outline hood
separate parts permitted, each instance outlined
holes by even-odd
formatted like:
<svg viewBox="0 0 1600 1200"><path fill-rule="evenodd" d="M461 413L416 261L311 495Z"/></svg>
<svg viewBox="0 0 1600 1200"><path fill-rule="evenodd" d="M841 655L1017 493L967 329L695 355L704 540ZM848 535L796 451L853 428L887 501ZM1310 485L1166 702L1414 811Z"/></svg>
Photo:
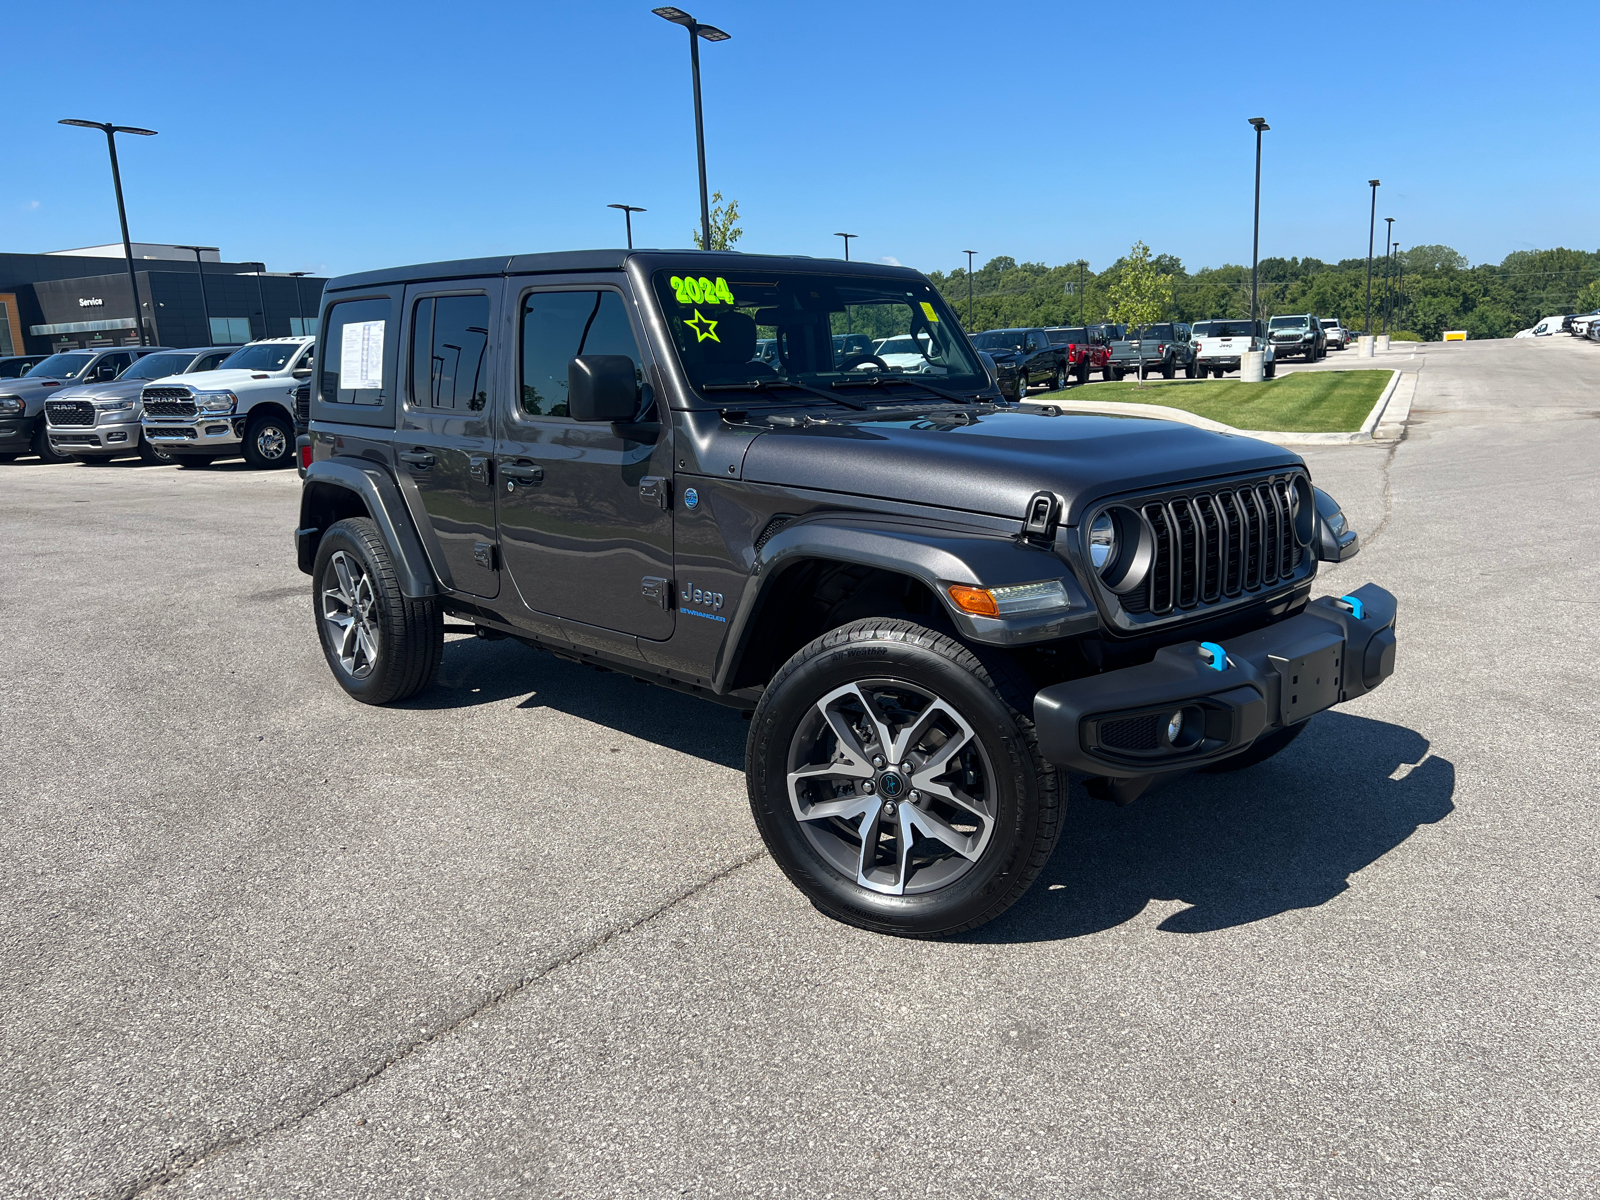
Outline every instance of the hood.
<svg viewBox="0 0 1600 1200"><path fill-rule="evenodd" d="M270 373L245 369L219 369L207 371L173 375L146 382L146 386L187 386L196 391L235 390L271 380L291 380L292 373L288 370Z"/></svg>
<svg viewBox="0 0 1600 1200"><path fill-rule="evenodd" d="M51 393L50 400L64 399L93 401L98 400L113 400L138 399L144 385L149 381L142 379L127 381L119 381L63 387Z"/></svg>
<svg viewBox="0 0 1600 1200"><path fill-rule="evenodd" d="M89 385L73 384L63 380L35 377L25 377L0 381L0 395L18 396L27 401L37 400L42 396L53 396L68 387L81 388Z"/></svg>
<svg viewBox="0 0 1600 1200"><path fill-rule="evenodd" d="M806 427L774 430L755 438L745 454L743 478L751 482L837 492L1021 519L1032 496L1042 490L1056 493L1066 500L1066 523L1075 524L1083 507L1106 495L1163 488L1245 472L1266 472L1304 463L1294 452L1259 440L1151 418L1068 413L1056 417L1014 410L997 411L961 424L963 414L942 412L909 418L902 414L877 420L869 414Z"/></svg>
<svg viewBox="0 0 1600 1200"><path fill-rule="evenodd" d="M990 349L981 352L989 355L997 364L1003 362L1008 363L1017 361L1022 357L1024 352L1013 349Z"/></svg>

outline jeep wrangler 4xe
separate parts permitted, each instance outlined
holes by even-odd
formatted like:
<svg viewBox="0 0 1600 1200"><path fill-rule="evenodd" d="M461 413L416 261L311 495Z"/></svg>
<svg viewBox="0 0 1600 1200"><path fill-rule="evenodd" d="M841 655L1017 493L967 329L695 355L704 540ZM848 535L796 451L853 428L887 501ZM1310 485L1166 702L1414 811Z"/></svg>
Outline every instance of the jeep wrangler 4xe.
<svg viewBox="0 0 1600 1200"><path fill-rule="evenodd" d="M311 575L315 623L332 675L355 700L383 705L427 689L439 669L447 629L508 638L747 711L747 789L754 819L780 867L822 911L871 929L920 937L952 934L992 919L1022 895L1050 857L1060 829L1065 772L1086 776L1091 791L1123 804L1177 772L1245 767L1283 749L1318 711L1367 693L1393 672L1395 599L1376 585L1312 600L1318 562L1350 558L1357 536L1292 451L1160 420L1018 409L1004 403L951 310L921 273L902 268L715 252L591 251L443 263L348 276L329 283L322 308L297 542L299 568ZM834 336L907 337L924 361L890 364Z"/></svg>

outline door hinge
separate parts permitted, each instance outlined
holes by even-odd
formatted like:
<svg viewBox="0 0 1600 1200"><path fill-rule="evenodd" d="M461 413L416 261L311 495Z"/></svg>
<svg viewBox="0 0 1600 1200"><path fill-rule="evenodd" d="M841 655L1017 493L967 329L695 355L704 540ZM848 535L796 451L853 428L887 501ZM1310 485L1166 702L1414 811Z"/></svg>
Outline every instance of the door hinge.
<svg viewBox="0 0 1600 1200"><path fill-rule="evenodd" d="M486 570L493 571L498 570L498 550L495 544L481 541L474 544L473 555L476 562Z"/></svg>
<svg viewBox="0 0 1600 1200"><path fill-rule="evenodd" d="M639 492L642 502L653 504L666 511L670 505L670 482L664 477L644 476L640 482Z"/></svg>
<svg viewBox="0 0 1600 1200"><path fill-rule="evenodd" d="M469 460L469 476L479 482L487 485L492 483L492 458L488 455L470 455Z"/></svg>
<svg viewBox="0 0 1600 1200"><path fill-rule="evenodd" d="M642 578L642 594L645 599L657 605L663 609L669 609L671 605L672 590L670 580L664 578L647 576Z"/></svg>

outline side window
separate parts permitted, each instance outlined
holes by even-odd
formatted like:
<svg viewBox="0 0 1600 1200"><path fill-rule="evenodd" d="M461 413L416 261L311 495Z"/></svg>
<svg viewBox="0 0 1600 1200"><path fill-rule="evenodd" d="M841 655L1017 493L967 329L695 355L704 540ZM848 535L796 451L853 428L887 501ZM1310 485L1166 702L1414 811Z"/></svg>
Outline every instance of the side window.
<svg viewBox="0 0 1600 1200"><path fill-rule="evenodd" d="M316 347L314 342L305 347L303 355L298 362L294 364L293 370L313 370L315 366L315 357Z"/></svg>
<svg viewBox="0 0 1600 1200"><path fill-rule="evenodd" d="M531 293L524 298L520 320L520 402L523 412L535 416L567 417L568 363L579 354L625 355L634 361L637 377L643 382L643 361L620 295L612 290L592 290Z"/></svg>
<svg viewBox="0 0 1600 1200"><path fill-rule="evenodd" d="M99 359L94 368L90 377L94 381L108 381L115 380L132 362L132 355L127 353L115 353L106 355Z"/></svg>
<svg viewBox="0 0 1600 1200"><path fill-rule="evenodd" d="M412 406L481 412L487 401L487 345L491 303L486 295L429 297L418 300L413 309L410 390Z"/></svg>
<svg viewBox="0 0 1600 1200"><path fill-rule="evenodd" d="M227 351L221 351L200 356L192 369L196 371L208 371L217 369L231 352Z"/></svg>
<svg viewBox="0 0 1600 1200"><path fill-rule="evenodd" d="M319 393L323 403L378 405L383 403L386 389L392 381L387 379L385 345L391 302L387 297L337 303L328 312L325 351L321 364Z"/></svg>

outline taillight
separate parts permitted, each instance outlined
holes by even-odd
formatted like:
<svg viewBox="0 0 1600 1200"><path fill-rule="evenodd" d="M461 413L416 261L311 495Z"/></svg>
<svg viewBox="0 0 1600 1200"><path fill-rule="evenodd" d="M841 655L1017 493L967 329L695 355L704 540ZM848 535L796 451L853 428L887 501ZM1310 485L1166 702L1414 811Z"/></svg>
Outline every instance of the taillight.
<svg viewBox="0 0 1600 1200"><path fill-rule="evenodd" d="M310 445L303 445L299 448L300 454L300 461L302 469L308 469L312 464L312 449Z"/></svg>

